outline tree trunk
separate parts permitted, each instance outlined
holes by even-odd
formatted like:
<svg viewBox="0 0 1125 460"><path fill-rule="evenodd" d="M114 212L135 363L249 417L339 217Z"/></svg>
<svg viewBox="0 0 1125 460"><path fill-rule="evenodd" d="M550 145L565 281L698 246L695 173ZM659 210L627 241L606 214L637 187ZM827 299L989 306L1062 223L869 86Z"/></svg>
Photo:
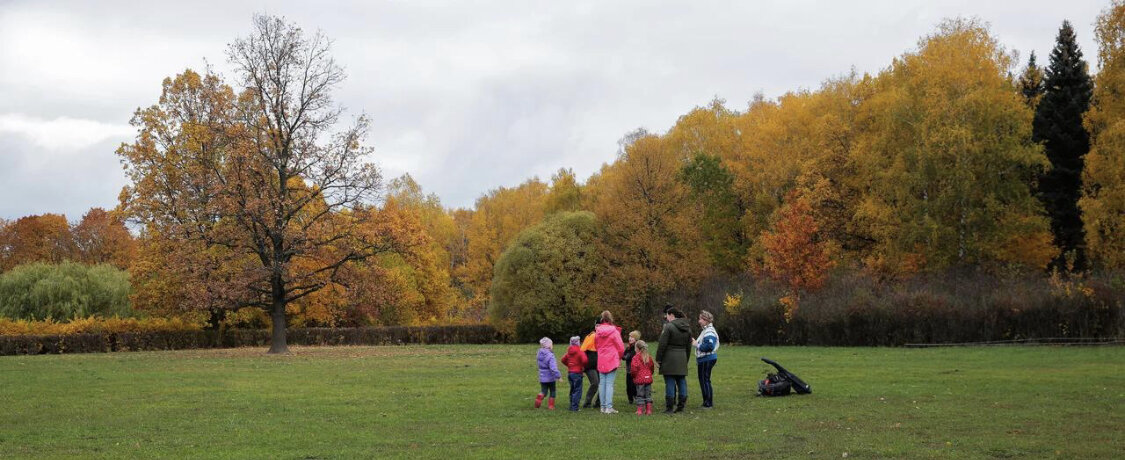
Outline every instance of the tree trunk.
<svg viewBox="0 0 1125 460"><path fill-rule="evenodd" d="M271 346L267 354L288 354L289 350L287 346L285 304L284 300L280 299L275 296L273 303L271 315L272 325Z"/></svg>

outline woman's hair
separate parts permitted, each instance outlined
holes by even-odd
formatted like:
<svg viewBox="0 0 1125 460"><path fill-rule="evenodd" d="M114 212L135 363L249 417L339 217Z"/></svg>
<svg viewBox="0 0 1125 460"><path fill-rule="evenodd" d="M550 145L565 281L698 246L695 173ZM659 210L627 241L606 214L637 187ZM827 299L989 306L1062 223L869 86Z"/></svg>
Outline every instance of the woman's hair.
<svg viewBox="0 0 1125 460"><path fill-rule="evenodd" d="M572 345L577 346L581 344L581 337L577 336L572 336L569 341L570 345Z"/></svg>
<svg viewBox="0 0 1125 460"><path fill-rule="evenodd" d="M629 337L639 341L641 337L641 335L640 331L636 330L629 332Z"/></svg>
<svg viewBox="0 0 1125 460"><path fill-rule="evenodd" d="M699 315L700 318L708 323L713 323L714 319L714 318L713 314L706 310L702 310Z"/></svg>
<svg viewBox="0 0 1125 460"><path fill-rule="evenodd" d="M668 306L665 310L665 314L669 314L673 315L675 318L684 318L685 316L683 312L678 309L674 307Z"/></svg>
<svg viewBox="0 0 1125 460"><path fill-rule="evenodd" d="M547 337L544 337L540 339L539 344L544 348L550 347L554 344L553 343L551 339Z"/></svg>
<svg viewBox="0 0 1125 460"><path fill-rule="evenodd" d="M637 354L641 357L643 363L648 364L652 360L651 356L648 352L646 342L642 340L638 340L635 345L635 349L637 350Z"/></svg>
<svg viewBox="0 0 1125 460"><path fill-rule="evenodd" d="M600 320L602 324L612 324L613 322L613 317L611 313L607 310L601 313Z"/></svg>

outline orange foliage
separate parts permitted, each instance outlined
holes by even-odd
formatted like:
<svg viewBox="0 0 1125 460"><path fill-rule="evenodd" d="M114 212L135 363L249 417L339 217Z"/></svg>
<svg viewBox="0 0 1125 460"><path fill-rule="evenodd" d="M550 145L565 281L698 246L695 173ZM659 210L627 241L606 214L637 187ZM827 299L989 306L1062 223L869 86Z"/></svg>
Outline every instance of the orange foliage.
<svg viewBox="0 0 1125 460"><path fill-rule="evenodd" d="M57 263L74 258L75 251L72 234L65 216L57 214L45 214L22 217L0 229L0 272L9 270L18 265L35 262Z"/></svg>
<svg viewBox="0 0 1125 460"><path fill-rule="evenodd" d="M818 238L818 225L812 215L812 210L807 199L801 194L792 191L787 198L786 203L780 210L772 231L763 232L760 239L765 255L760 271L771 278L785 285L789 293L782 301L786 311L786 320L790 319L799 306L799 296L801 291L816 289L822 285L827 273L835 264L830 256L831 250L828 244Z"/></svg>

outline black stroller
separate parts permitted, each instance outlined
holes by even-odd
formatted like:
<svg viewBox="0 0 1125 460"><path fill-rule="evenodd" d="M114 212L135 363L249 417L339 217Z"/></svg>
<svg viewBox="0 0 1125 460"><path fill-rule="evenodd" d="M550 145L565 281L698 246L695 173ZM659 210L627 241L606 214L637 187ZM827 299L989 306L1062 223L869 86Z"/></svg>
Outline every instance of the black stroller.
<svg viewBox="0 0 1125 460"><path fill-rule="evenodd" d="M812 394L811 386L773 360L764 357L760 359L776 368L777 372L768 374L766 379L759 382L758 391L758 396L782 396L790 394L791 390L799 394Z"/></svg>

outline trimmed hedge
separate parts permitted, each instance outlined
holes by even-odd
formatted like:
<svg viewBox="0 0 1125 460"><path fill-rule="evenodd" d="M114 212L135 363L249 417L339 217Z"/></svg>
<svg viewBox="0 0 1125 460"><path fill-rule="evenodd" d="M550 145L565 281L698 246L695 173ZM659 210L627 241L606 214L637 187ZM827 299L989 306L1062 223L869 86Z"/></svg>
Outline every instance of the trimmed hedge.
<svg viewBox="0 0 1125 460"><path fill-rule="evenodd" d="M269 347L271 333L267 330L250 330L236 329L223 331L203 330L102 333L59 335L0 336L0 355L49 354L124 351L169 350L213 348ZM288 330L287 341L289 345L386 345L409 344L484 344L505 342L507 338L490 325L463 325L457 326L391 327L371 328L296 328Z"/></svg>
<svg viewBox="0 0 1125 460"><path fill-rule="evenodd" d="M884 346L1005 341L1035 339L1113 339L1125 337L1125 289L1119 283L1097 278L1073 282L1046 281L1033 278L1010 280L975 275L921 280L913 284L879 285L860 279L845 279L817 294L808 296L790 322L784 322L782 307L774 301L776 293L759 291L734 314L725 314L715 325L728 341L752 345Z"/></svg>

